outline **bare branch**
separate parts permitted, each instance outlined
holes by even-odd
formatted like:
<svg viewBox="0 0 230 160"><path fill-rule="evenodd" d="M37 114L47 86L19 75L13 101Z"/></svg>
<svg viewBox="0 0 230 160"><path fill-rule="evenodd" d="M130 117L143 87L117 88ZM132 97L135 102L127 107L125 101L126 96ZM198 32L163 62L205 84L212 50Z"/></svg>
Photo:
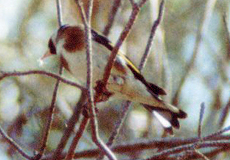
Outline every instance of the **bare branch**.
<svg viewBox="0 0 230 160"><path fill-rule="evenodd" d="M200 140L196 137L192 137L194 138L186 138L188 139L180 138L158 138L151 140L147 140L135 141L126 143L118 144L117 145L112 147L112 151L121 154L123 154L131 152L140 152L145 150L154 149L162 149L166 148L167 149L161 152L157 152L154 156L159 156L158 153L166 152L171 151L170 149L173 149L173 152L170 155L175 153L192 150L194 149L194 143L200 142L198 141ZM230 136L229 136L220 135L216 137L212 137L212 139L207 139L203 142L199 143L198 148L205 148L209 147L213 148L214 147L221 148L225 148L223 151L227 149L228 147L230 150L230 142L229 140ZM90 158L95 157L99 155L100 151L99 149L90 149L92 150L87 150L75 153L74 158ZM50 159L49 155L45 158L42 159L46 160ZM222 151L220 149L216 154ZM167 155L165 155L161 155L161 159L162 157ZM65 153L61 156L64 157ZM204 154L207 156L205 152ZM184 149L182 148L185 147Z"/></svg>
<svg viewBox="0 0 230 160"><path fill-rule="evenodd" d="M79 1L79 0L74 1L76 2L80 11L82 19L84 24L85 32L86 49L87 65L87 88L88 102L90 114L90 118L92 133L92 139L95 143L106 155L110 160L116 160L116 158L112 151L108 148L100 138L99 136L98 129L98 125L95 108L94 104L93 89L92 79L93 75L92 70L93 65L92 64L92 49L91 30L91 16L93 0L90 0L89 2L88 9L86 14L86 16L82 5Z"/></svg>
<svg viewBox="0 0 230 160"><path fill-rule="evenodd" d="M103 33L105 36L108 36L112 26L114 22L115 17L120 6L121 2L121 0L114 0L112 8L109 14L109 15L106 26L105 27Z"/></svg>
<svg viewBox="0 0 230 160"><path fill-rule="evenodd" d="M70 137L72 132L73 132L75 125L78 121L80 117L82 110L83 106L86 104L87 100L87 95L85 91L82 91L80 99L74 109L72 116L67 123L67 128L66 128L60 141L57 148L54 153L53 158L53 160L60 159L62 152L65 147L67 142Z"/></svg>
<svg viewBox="0 0 230 160"><path fill-rule="evenodd" d="M148 41L147 45L145 49L144 55L142 56L141 61L139 67L140 70L144 67L150 53L152 47L153 41L153 39L155 35L156 30L160 23L162 18L164 5L164 0L162 0L160 4L158 16L157 18L154 22L153 26L152 26Z"/></svg>
<svg viewBox="0 0 230 160"><path fill-rule="evenodd" d="M227 58L230 59L230 32L228 26L228 24L226 18L226 12L223 16L223 20L225 33L227 42L226 41L227 45L226 43L227 49Z"/></svg>
<svg viewBox="0 0 230 160"><path fill-rule="evenodd" d="M116 139L119 133L121 128L123 125L129 110L131 103L130 101L125 101L122 106L123 110L121 111L121 115L117 122L116 121L115 127L108 140L107 144L108 148L109 146L110 148ZM98 160L102 160L104 156L105 155L101 154L100 155L98 158Z"/></svg>
<svg viewBox="0 0 230 160"><path fill-rule="evenodd" d="M47 122L48 121L46 126L45 128L45 132L43 136L42 143L40 144L42 144L39 152L35 157L34 159L38 160L43 156L45 149L47 145L48 135L49 137L51 127L52 125L54 114L55 105L57 94L58 89L60 82L58 79L57 82L56 82L52 97L51 105L50 105L48 118ZM63 68L61 64L60 67L59 73L61 76Z"/></svg>
<svg viewBox="0 0 230 160"><path fill-rule="evenodd" d="M84 87L74 82L68 80L50 72L43 71L37 70L30 70L32 71L18 72L19 71L15 72L3 72L2 70L1 74L2 74L0 77L0 81L4 79L4 78L11 77L27 76L28 75L43 75L54 78L68 85L78 88L83 91L86 90Z"/></svg>
<svg viewBox="0 0 230 160"><path fill-rule="evenodd" d="M139 6L135 5L134 4L132 12L130 16L130 18L124 29L121 34L115 46L112 51L107 64L104 71L103 80L103 84L106 86L108 80L110 75L111 71L113 65L117 54L119 50L119 49L128 35L139 13L140 9L142 6L146 1L147 0L142 0Z"/></svg>
<svg viewBox="0 0 230 160"><path fill-rule="evenodd" d="M213 137L215 137L222 134L223 133L228 132L226 131L230 131L230 126L227 127L214 133L204 137L203 139L209 139Z"/></svg>
<svg viewBox="0 0 230 160"><path fill-rule="evenodd" d="M56 0L57 10L57 15L58 23L59 27L62 26L63 22L62 15L62 9L61 0Z"/></svg>
<svg viewBox="0 0 230 160"><path fill-rule="evenodd" d="M113 143L117 137L117 135L118 135L126 117L131 104L131 102L129 101L125 101L127 102L124 102L123 108L121 116L116 124L114 129L112 133L109 138L108 142L107 143L108 146L112 146ZM154 22L150 35L148 43L146 47L146 50L149 48L148 51L145 51L145 52L142 58L141 64L140 63L139 68L141 71L144 66L144 62L142 62L142 61L146 61L148 57L149 51L152 45L153 38L155 34L154 34L157 27L160 23L160 22L162 15L163 10L164 0L163 0L160 5L160 9L157 20ZM97 159L103 159L103 155L99 155L101 156ZM131 2L133 2L132 0Z"/></svg>
<svg viewBox="0 0 230 160"><path fill-rule="evenodd" d="M222 110L219 121L218 125L219 123L219 128L223 127L224 122L225 122L228 115L229 115L230 105L230 97L226 105Z"/></svg>
<svg viewBox="0 0 230 160"><path fill-rule="evenodd" d="M201 138L201 136L202 124L204 112L205 108L205 104L203 103L202 102L200 109L200 114L198 128L198 137Z"/></svg>
<svg viewBox="0 0 230 160"><path fill-rule="evenodd" d="M198 156L204 160L209 160L209 158L204 155L204 154L199 151L200 150L195 149L194 151Z"/></svg>
<svg viewBox="0 0 230 160"><path fill-rule="evenodd" d="M88 123L89 118L88 117L84 117L79 127L78 131L73 139L70 147L66 156L66 160L72 160L73 156L74 156L74 152L80 139L81 138L84 131Z"/></svg>
<svg viewBox="0 0 230 160"><path fill-rule="evenodd" d="M133 9L129 20L119 38L110 56L107 64L104 71L103 80L104 87L105 87L109 77L111 70L117 54L124 40L125 40L129 33L136 19L140 9L137 5L133 5ZM123 113L116 125L114 130L110 137L108 143L110 147L117 136L122 125L127 114L127 112L131 103L128 101L127 101L122 113ZM103 155L99 155L101 156L97 159L103 159ZM98 96L94 99L96 99L101 96L99 95L95 95ZM134 2L130 0L131 3ZM139 6L142 7L142 6L143 5Z"/></svg>
<svg viewBox="0 0 230 160"><path fill-rule="evenodd" d="M31 157L24 151L23 150L13 139L6 134L1 126L0 127L0 132L1 136L5 139L3 140L7 140L5 141L10 145L19 153L21 154L19 155L21 155L25 158L30 160L31 159L33 158Z"/></svg>

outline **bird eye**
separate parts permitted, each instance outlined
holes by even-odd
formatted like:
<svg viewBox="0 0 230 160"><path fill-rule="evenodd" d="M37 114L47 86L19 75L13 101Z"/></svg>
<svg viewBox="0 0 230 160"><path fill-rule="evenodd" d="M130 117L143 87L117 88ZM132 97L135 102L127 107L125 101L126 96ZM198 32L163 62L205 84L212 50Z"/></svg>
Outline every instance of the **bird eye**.
<svg viewBox="0 0 230 160"><path fill-rule="evenodd" d="M50 39L48 45L49 49L51 54L56 54L56 48L52 40L53 39Z"/></svg>

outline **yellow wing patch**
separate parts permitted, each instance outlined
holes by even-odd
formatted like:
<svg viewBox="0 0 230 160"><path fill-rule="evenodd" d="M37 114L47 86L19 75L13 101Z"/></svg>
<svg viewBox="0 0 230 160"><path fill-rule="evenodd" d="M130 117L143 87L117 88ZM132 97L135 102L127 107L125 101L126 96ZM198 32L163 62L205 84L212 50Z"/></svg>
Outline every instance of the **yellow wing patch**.
<svg viewBox="0 0 230 160"><path fill-rule="evenodd" d="M125 60L127 64L131 66L137 73L140 73L139 69L124 55L120 52L118 53L119 55L120 56Z"/></svg>

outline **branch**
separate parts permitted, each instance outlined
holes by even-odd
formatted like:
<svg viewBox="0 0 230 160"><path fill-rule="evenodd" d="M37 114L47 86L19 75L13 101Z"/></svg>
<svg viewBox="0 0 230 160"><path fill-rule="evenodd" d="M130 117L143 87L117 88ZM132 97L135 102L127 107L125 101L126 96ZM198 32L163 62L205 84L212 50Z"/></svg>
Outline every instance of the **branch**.
<svg viewBox="0 0 230 160"><path fill-rule="evenodd" d="M201 134L202 124L205 107L205 104L203 103L201 104L200 113L199 121L198 130L198 138L202 139L201 138Z"/></svg>
<svg viewBox="0 0 230 160"><path fill-rule="evenodd" d="M42 155L43 156L45 149L47 145L48 136L49 136L51 128L53 122L54 114L55 105L57 94L58 89L60 82L58 79L55 85L52 97L51 104L49 109L48 120L47 124L45 128L45 132L43 136L42 143L40 144L42 144L38 154L36 155L34 159L37 160L41 159ZM63 68L61 64L60 67L59 73L61 76Z"/></svg>
<svg viewBox="0 0 230 160"><path fill-rule="evenodd" d="M222 110L219 121L218 125L219 123L219 128L223 127L224 123L225 122L227 117L228 117L230 108L230 97L226 105Z"/></svg>
<svg viewBox="0 0 230 160"><path fill-rule="evenodd" d="M84 23L85 33L86 48L87 66L87 92L89 109L90 115L90 119L92 134L92 139L97 146L104 152L110 160L116 160L116 158L112 151L108 148L100 138L99 136L98 129L98 125L95 108L94 103L93 90L93 86L92 82L93 78L92 67L93 67L92 62L92 49L91 30L91 16L93 0L90 0L89 3L87 12L85 15L84 9L81 2L78 1L80 0L75 0L79 8L83 23Z"/></svg>
<svg viewBox="0 0 230 160"><path fill-rule="evenodd" d="M33 158L31 157L24 151L23 150L13 139L6 134L1 126L0 127L0 133L4 139L4 141L5 139L7 143L12 147L25 158L30 160L31 159Z"/></svg>
<svg viewBox="0 0 230 160"><path fill-rule="evenodd" d="M150 50L153 43L153 38L155 34L155 32L160 23L162 15L163 10L164 0L162 0L160 6L158 17L156 21L154 23L152 27L152 28L146 48L144 55L143 54L141 62L139 66L140 72L144 66L145 61L147 61ZM113 143L117 137L119 133L121 128L123 125L125 119L128 113L131 103L130 101L125 101L127 102L124 102L123 108L121 116L116 124L114 129L112 133L109 138L108 142L107 143L108 146L112 146ZM98 160L103 159L103 155L100 155L98 159ZM130 1L133 6L135 5L133 1ZM130 19L132 18L131 16Z"/></svg>
<svg viewBox="0 0 230 160"><path fill-rule="evenodd" d="M228 24L226 18L226 12L223 16L223 20L225 33L227 42L226 41L227 45L226 43L227 47L227 58L230 59L230 32L228 26Z"/></svg>
<svg viewBox="0 0 230 160"><path fill-rule="evenodd" d="M112 67L114 64L115 59L118 52L125 39L126 39L139 13L140 9L144 4L147 0L141 0L141 1L138 6L137 4L133 5L133 9L129 20L121 34L115 46L112 51L108 60L108 62L104 70L103 80L103 84L106 86L108 80L111 72Z"/></svg>
<svg viewBox="0 0 230 160"><path fill-rule="evenodd" d="M62 14L62 9L61 0L56 0L57 10L57 15L58 23L59 27L61 27L63 23Z"/></svg>
<svg viewBox="0 0 230 160"><path fill-rule="evenodd" d="M86 90L84 87L74 82L68 80L50 72L43 71L37 70L30 70L32 71L18 72L20 71L12 72L6 72L0 71L1 75L0 77L0 81L4 79L4 78L11 77L27 76L28 75L43 75L54 78L68 85L78 88L83 91Z"/></svg>
<svg viewBox="0 0 230 160"><path fill-rule="evenodd" d="M53 92L52 98L49 110L48 119L47 125L46 126L44 136L43 134L42 144L38 154L37 155L36 154L34 159L37 160L41 159L42 155L43 156L45 149L47 145L47 142L50 132L53 121L54 115L55 106L57 94L60 82L61 81L57 79ZM59 0L56 0L57 14L57 16L59 27L62 26L62 18L61 7L61 3L59 3ZM63 68L62 64L60 64L59 75L61 75L63 70Z"/></svg>
<svg viewBox="0 0 230 160"><path fill-rule="evenodd" d="M74 152L80 139L81 138L86 127L88 123L89 118L88 117L84 117L79 127L78 131L73 139L70 147L66 156L66 159L64 160L72 160L73 156L74 156Z"/></svg>
<svg viewBox="0 0 230 160"><path fill-rule="evenodd" d="M104 29L103 34L106 36L108 36L112 26L114 22L115 17L119 8L121 4L121 0L114 0L113 5L108 18L107 23Z"/></svg>
<svg viewBox="0 0 230 160"><path fill-rule="evenodd" d="M60 141L57 148L54 153L53 158L53 160L60 159L60 158L62 154L62 152L66 145L68 140L70 137L72 132L73 132L75 125L78 121L80 117L82 110L83 106L86 104L87 100L86 94L87 95L85 91L82 91L80 99L74 109L73 113L71 117L67 123L67 128L66 128Z"/></svg>
<svg viewBox="0 0 230 160"><path fill-rule="evenodd" d="M142 56L141 61L139 67L139 68L141 71L144 66L145 66L145 62L146 63L152 47L153 43L153 39L155 35L156 30L158 27L161 21L163 13L164 4L164 0L162 0L160 4L158 16L156 20L155 20L153 25L152 26L151 30L147 44L146 48L145 49L144 55Z"/></svg>
<svg viewBox="0 0 230 160"><path fill-rule="evenodd" d="M193 148L195 143L199 142L199 140L196 136L191 138L157 138L150 140L145 140L129 142L124 143L115 145L116 146L111 147L112 151L121 154L138 152L142 152L146 150L152 149L156 150L157 149L167 149L163 151L165 152L167 150L171 149L175 150L176 146L177 147L176 151L179 152L178 147L181 147L179 151L184 151L181 146L190 146L189 150L193 150L195 148ZM230 149L230 135L227 136L223 135L218 135L220 136L212 137L209 139L204 138L204 141L201 143L199 143L199 148L211 147L215 147L219 148L217 150L219 151L215 151L215 154L221 152L220 148L225 149L222 151L229 149ZM100 153L100 149L91 149L89 150L85 150L80 152L76 152L74 156L75 159L80 158L90 158L97 157ZM43 158L43 160L49 160L51 156L46 156L48 157ZM66 154L63 154L62 157L65 157ZM160 153L162 152L158 152L156 154ZM204 153L207 157L206 153Z"/></svg>

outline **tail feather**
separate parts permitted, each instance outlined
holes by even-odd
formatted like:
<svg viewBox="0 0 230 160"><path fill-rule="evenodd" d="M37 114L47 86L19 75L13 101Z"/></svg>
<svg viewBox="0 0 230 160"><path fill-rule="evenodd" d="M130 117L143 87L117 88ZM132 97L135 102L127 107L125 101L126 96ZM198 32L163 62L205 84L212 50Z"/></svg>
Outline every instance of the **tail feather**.
<svg viewBox="0 0 230 160"><path fill-rule="evenodd" d="M166 95L167 94L165 90L162 88L152 83L148 82L149 87L154 94L159 95Z"/></svg>
<svg viewBox="0 0 230 160"><path fill-rule="evenodd" d="M157 118L163 127L164 127L165 131L172 135L173 135L173 131L171 123L163 116L157 112L155 111L153 111L153 115Z"/></svg>
<svg viewBox="0 0 230 160"><path fill-rule="evenodd" d="M177 113L177 117L181 119L183 119L187 118L187 113L179 109L179 113Z"/></svg>
<svg viewBox="0 0 230 160"><path fill-rule="evenodd" d="M175 113L167 109L165 109L157 107L147 105L143 104L143 105L148 111L152 112L154 116L158 119L162 126L164 127L165 131L172 135L173 133L172 127L173 128L178 129L180 128L180 124L178 119L183 119L187 117L187 114L183 111L179 109L179 112L177 113Z"/></svg>

